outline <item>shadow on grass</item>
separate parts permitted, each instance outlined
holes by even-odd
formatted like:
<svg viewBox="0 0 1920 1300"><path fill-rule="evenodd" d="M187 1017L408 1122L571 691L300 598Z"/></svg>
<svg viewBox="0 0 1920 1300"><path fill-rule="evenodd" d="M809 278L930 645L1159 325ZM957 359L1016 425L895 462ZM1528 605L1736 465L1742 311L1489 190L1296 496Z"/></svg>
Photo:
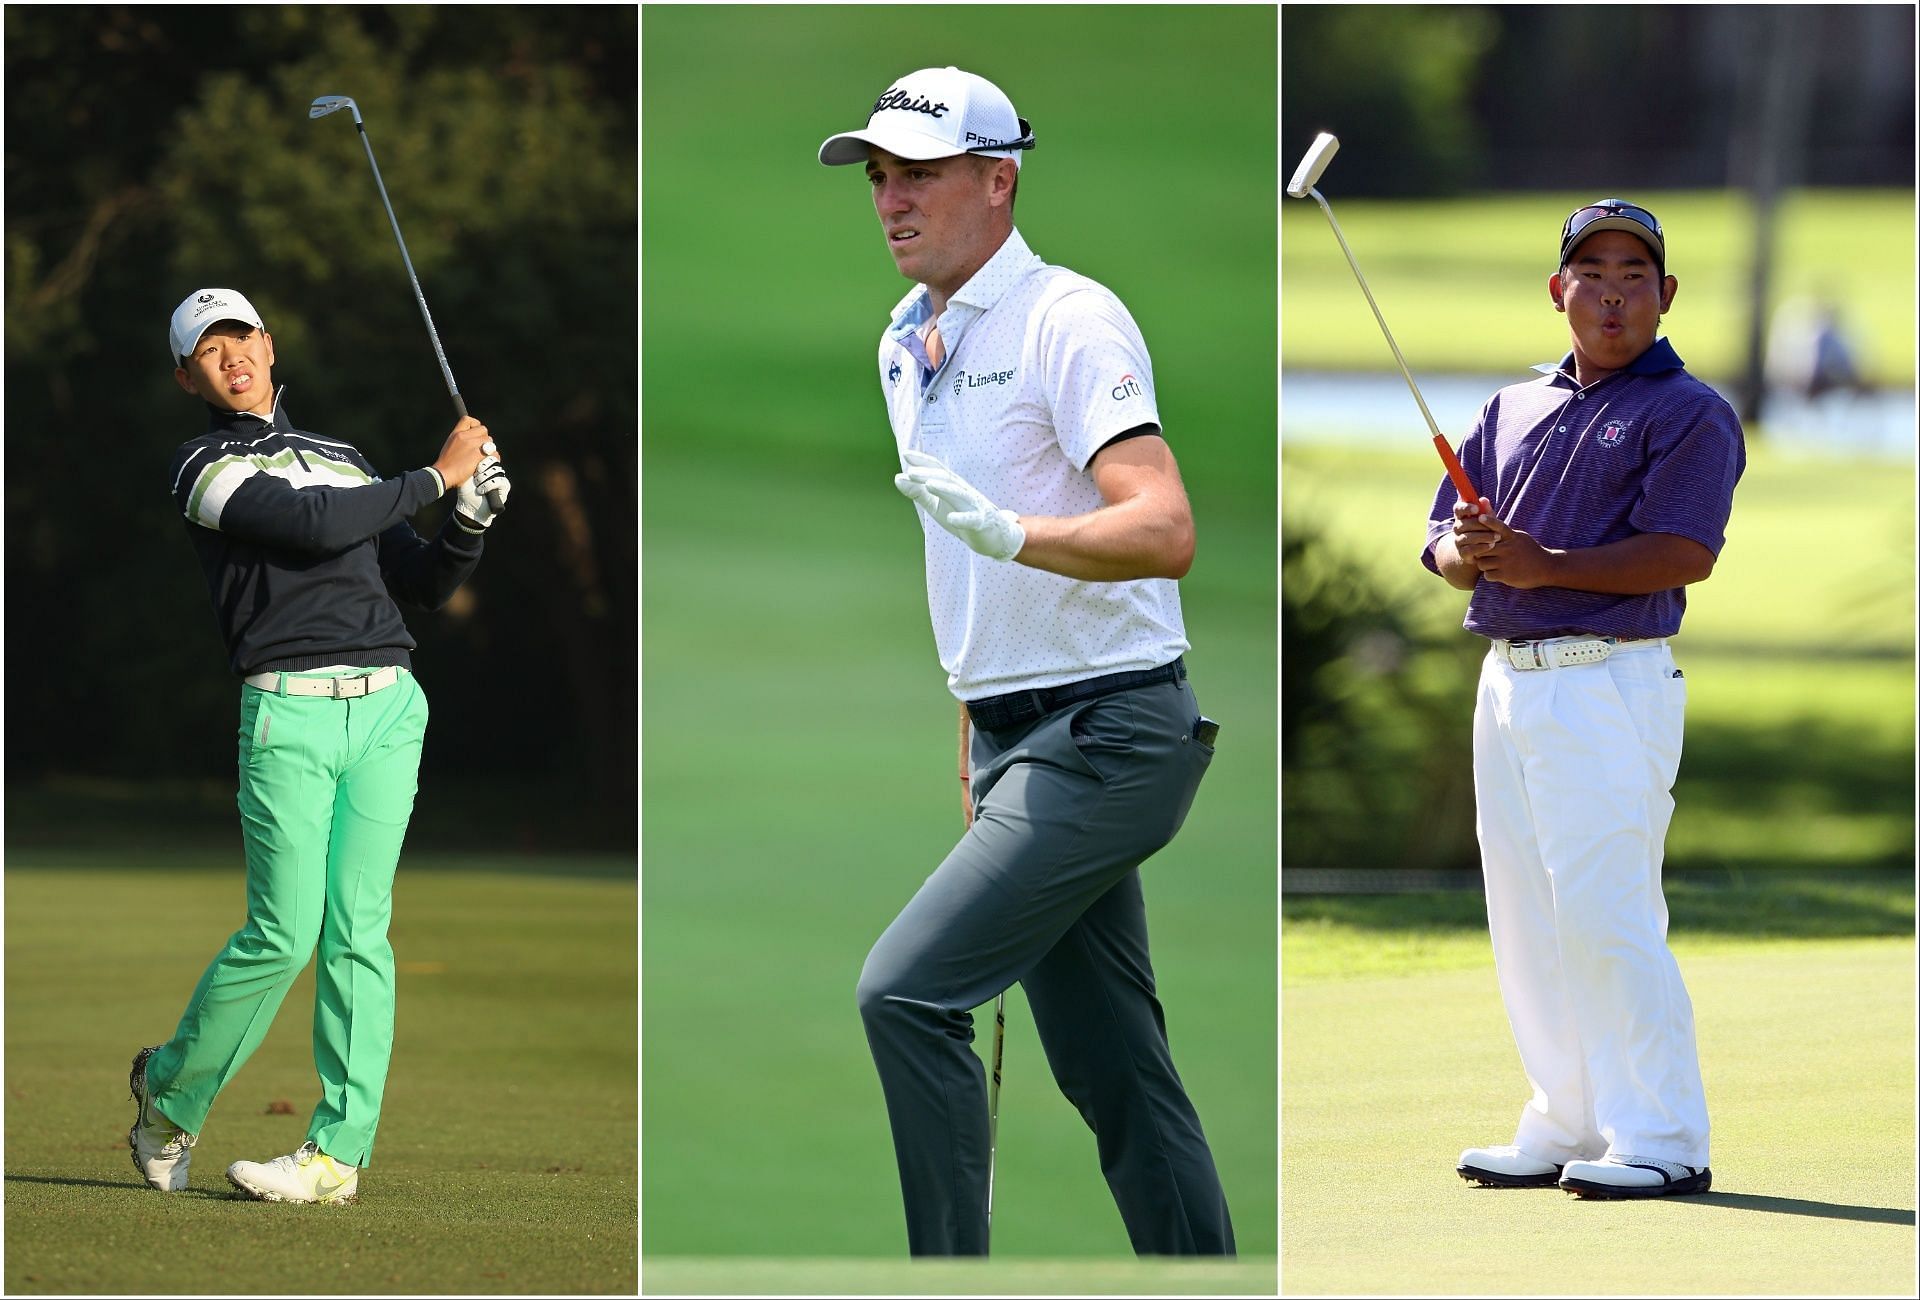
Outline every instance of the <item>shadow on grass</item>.
<svg viewBox="0 0 1920 1300"><path fill-rule="evenodd" d="M8 782L5 791L7 850L47 848L130 852L160 844L238 855L241 840L232 779L156 778L145 783L74 774ZM423 776L408 830L408 846L491 860L539 859L556 864L608 854L638 859L637 810L631 802L618 807L596 803L591 793L561 784L522 780L489 784L483 797L444 777Z"/></svg>
<svg viewBox="0 0 1920 1300"><path fill-rule="evenodd" d="M1832 875L1753 873L1736 882L1670 873L1664 883L1673 935L1706 932L1764 938L1843 938L1912 935L1915 927L1915 879L1910 871ZM1344 894L1306 895L1283 894L1283 915L1288 922L1329 922L1363 929L1485 930L1485 900L1479 891L1452 890L1378 895Z"/></svg>
<svg viewBox="0 0 1920 1300"><path fill-rule="evenodd" d="M8 876L34 871L75 872L93 870L145 869L160 872L183 870L227 870L244 879L245 859L236 833L234 844L186 847L170 844L162 850L133 846L50 846L8 837L5 848ZM450 871L557 879L638 882L637 856L628 854L496 851L486 854L450 852L434 847L414 848L412 836L399 861L401 877Z"/></svg>
<svg viewBox="0 0 1920 1300"><path fill-rule="evenodd" d="M143 1184L128 1181L7 1174L3 1181L8 1184L18 1183L78 1187L95 1187L147 1194L151 1190ZM236 1191L222 1192L191 1186L171 1195L223 1200L246 1199Z"/></svg>
<svg viewBox="0 0 1920 1300"><path fill-rule="evenodd" d="M1862 736L1844 725L1801 718L1773 725L1741 725L1689 720L1675 798L1683 808L1714 806L1751 816L1778 808L1816 809L1826 816L1868 815L1914 809L1913 746L1909 732L1897 740Z"/></svg>
<svg viewBox="0 0 1920 1300"><path fill-rule="evenodd" d="M1716 1208L1730 1208L1782 1214L1866 1222L1911 1225L1916 1224L1916 1211L1852 1205L1780 1197L1710 1192L1701 1195L1671 1198L1676 1203L1705 1205Z"/></svg>

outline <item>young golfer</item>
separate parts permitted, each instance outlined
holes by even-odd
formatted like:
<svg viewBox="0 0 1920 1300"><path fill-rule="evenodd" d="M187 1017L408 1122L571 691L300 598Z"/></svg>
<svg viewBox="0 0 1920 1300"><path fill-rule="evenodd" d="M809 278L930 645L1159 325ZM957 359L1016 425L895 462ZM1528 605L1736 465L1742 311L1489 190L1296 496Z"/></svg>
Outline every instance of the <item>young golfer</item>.
<svg viewBox="0 0 1920 1300"><path fill-rule="evenodd" d="M1745 460L1741 425L1725 400L1691 375L1657 327L1677 295L1659 222L1645 209L1616 198L1577 209L1564 223L1548 296L1570 325L1572 350L1535 380L1498 391L1459 450L1482 499L1462 504L1446 480L1436 496L1422 562L1470 596L1465 629L1489 639L1474 718L1473 766L1489 922L1498 981L1532 1093L1510 1145L1465 1150L1456 1171L1482 1185L1559 1187L1586 1197L1643 1197L1703 1192L1710 1186L1708 1115L1689 998L1668 942L1660 869L1680 756L1686 685L1668 642L1680 629L1688 587L1712 574Z"/></svg>
<svg viewBox="0 0 1920 1300"><path fill-rule="evenodd" d="M1215 724L1200 716L1181 655L1187 648L1177 580L1189 570L1195 541L1189 503L1158 420L1151 363L1133 318L1107 288L1036 257L1012 224L1022 156L1035 139L1004 93L983 78L948 66L904 75L877 99L864 127L825 141L821 162L863 167L889 253L913 288L895 308L880 340L877 374L903 471L894 483L921 511L928 598L939 656L959 708L959 785L969 828L870 950L857 997L888 1108L913 1255L983 1255L988 1247L989 1115L970 1011L1020 982L1057 1084L1094 1131L1100 1163L1134 1248L1140 1254L1233 1254L1228 1208L1197 1114L1173 1065L1152 970L1139 866L1179 830L1211 759Z"/></svg>
<svg viewBox="0 0 1920 1300"><path fill-rule="evenodd" d="M204 573L231 669L240 680L238 801L247 861L247 919L203 974L170 1041L136 1054L129 1079L138 1114L128 1137L135 1164L151 1187L172 1192L186 1188L192 1149L217 1096L262 1040L290 986L319 948L312 1041L321 1091L302 1147L265 1163L235 1161L226 1176L243 1193L262 1200L337 1203L353 1200L373 1148L394 1034L394 958L387 937L395 870L412 807L428 709L411 669L412 639L396 602L432 609L444 603L478 565L484 535L510 488L485 425L468 417L457 424L432 465L383 481L353 445L294 428L273 387L274 342L247 298L226 288L190 294L173 314L169 336L178 386L205 404L209 430L177 449L168 480ZM406 520L451 488L459 489L455 510L432 541L418 537Z"/></svg>

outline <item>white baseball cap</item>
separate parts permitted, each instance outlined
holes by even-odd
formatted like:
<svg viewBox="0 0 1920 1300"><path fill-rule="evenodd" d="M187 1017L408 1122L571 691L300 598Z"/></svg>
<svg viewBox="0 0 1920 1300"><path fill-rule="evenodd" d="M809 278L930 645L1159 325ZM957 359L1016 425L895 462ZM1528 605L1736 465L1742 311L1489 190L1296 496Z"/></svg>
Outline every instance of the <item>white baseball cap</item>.
<svg viewBox="0 0 1920 1300"><path fill-rule="evenodd" d="M951 66L918 70L899 78L875 101L865 129L834 135L821 145L818 158L825 165L865 164L871 145L905 159L928 160L968 153L1020 160L1020 152L1035 147L1029 123L1018 116L1006 94L984 78Z"/></svg>
<svg viewBox="0 0 1920 1300"><path fill-rule="evenodd" d="M175 360L192 352L207 329L222 320L237 320L264 330L264 323L248 299L236 291L222 288L205 288L188 295L174 311L170 324L171 355Z"/></svg>

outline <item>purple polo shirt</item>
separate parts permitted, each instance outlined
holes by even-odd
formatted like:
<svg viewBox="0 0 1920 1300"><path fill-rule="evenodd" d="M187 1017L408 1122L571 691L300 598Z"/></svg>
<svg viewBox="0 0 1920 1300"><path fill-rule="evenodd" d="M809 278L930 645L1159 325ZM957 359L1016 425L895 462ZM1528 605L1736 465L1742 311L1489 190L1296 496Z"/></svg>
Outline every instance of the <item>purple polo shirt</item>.
<svg viewBox="0 0 1920 1300"><path fill-rule="evenodd" d="M1488 401L1458 452L1468 475L1502 520L1552 549L1587 549L1643 533L1676 533L1720 554L1733 491L1745 467L1744 436L1734 411L1718 393L1689 374L1665 337L1660 339L1627 367L1581 390L1574 379L1571 352L1557 365L1536 366L1545 378L1503 388ZM1633 639L1677 634L1685 607L1684 588L1631 597L1550 587L1521 590L1482 577L1472 590L1464 627L1480 636L1520 640L1587 634ZM1457 492L1443 475L1433 506L1422 563L1437 574L1433 546L1451 529Z"/></svg>

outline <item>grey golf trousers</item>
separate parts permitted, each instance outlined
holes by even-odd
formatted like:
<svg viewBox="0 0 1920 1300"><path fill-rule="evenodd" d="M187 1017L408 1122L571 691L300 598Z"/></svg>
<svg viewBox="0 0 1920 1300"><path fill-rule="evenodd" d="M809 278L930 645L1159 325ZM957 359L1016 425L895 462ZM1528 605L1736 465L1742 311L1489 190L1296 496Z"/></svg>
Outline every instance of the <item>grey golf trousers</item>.
<svg viewBox="0 0 1920 1300"><path fill-rule="evenodd" d="M975 1051L972 1011L1017 981L1022 985L1056 1083L1095 1133L1100 1164L1138 1254L1234 1254L1231 1222L1211 1153L1172 1060L1150 961L1139 864L1170 840L1183 822L1213 753L1193 737L1198 709L1185 679L1102 695L1005 731L973 731L971 756L974 824L874 944L858 982L858 1003L885 1097L900 1172L910 1251L915 1255L976 1255L987 1253L988 1118L985 1067Z"/></svg>

